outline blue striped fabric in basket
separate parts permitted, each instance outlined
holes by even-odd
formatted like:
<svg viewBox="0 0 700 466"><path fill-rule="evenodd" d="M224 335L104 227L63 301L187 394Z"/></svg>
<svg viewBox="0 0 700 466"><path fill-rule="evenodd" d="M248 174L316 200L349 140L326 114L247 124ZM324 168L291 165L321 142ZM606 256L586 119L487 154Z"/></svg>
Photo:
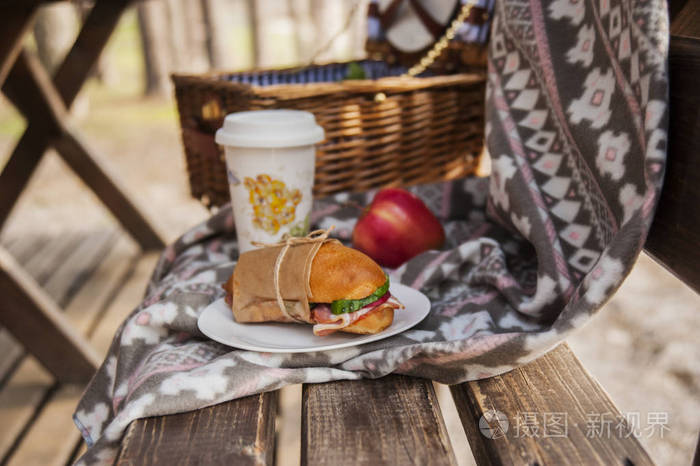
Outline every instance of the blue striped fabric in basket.
<svg viewBox="0 0 700 466"><path fill-rule="evenodd" d="M330 82L337 82L347 79L352 68L361 67L364 73L364 79L376 79L391 76L398 76L406 72L407 68L399 65L390 65L383 61L375 60L363 60L358 62L340 63L335 63L323 65L314 65L304 68L296 68L284 70L271 70L235 73L223 77L223 79L233 82L258 86L263 86L287 84L300 84Z"/></svg>

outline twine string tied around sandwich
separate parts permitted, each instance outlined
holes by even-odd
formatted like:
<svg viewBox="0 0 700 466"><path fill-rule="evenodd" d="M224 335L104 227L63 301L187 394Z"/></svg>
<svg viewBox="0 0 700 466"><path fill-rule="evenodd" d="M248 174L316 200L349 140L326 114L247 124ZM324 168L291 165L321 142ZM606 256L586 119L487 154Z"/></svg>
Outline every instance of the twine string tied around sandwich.
<svg viewBox="0 0 700 466"><path fill-rule="evenodd" d="M254 242L250 243L254 246L263 248L276 247L282 247L275 262L273 273L273 277L276 300L281 311L288 319L299 321L301 320L290 315L287 310L281 295L279 280L279 276L282 262L286 254L290 248L295 245L315 243L322 243L326 241L331 233L334 229L336 225L332 225L327 229L319 229L311 232L307 235L303 237L295 237L285 234L279 242L274 243Z"/></svg>

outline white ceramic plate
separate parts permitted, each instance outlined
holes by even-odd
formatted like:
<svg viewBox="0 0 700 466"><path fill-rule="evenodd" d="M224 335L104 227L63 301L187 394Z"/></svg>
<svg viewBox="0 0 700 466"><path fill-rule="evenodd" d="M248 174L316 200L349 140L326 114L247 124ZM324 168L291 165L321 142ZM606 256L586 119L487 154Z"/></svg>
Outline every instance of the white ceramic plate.
<svg viewBox="0 0 700 466"><path fill-rule="evenodd" d="M223 344L237 348L255 351L297 353L328 350L360 345L392 336L412 327L424 319L430 311L430 302L424 294L405 285L391 283L390 291L406 308L395 311L392 325L381 333L370 335L360 335L338 332L322 337L314 336L311 325L277 323L239 324L234 321L231 310L223 298L212 303L203 310L198 320L198 328L211 339Z"/></svg>

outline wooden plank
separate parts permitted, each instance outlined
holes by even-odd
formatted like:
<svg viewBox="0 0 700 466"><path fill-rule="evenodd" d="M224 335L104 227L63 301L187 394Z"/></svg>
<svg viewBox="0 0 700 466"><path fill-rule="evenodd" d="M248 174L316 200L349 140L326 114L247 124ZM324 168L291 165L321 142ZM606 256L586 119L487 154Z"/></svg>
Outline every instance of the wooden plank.
<svg viewBox="0 0 700 466"><path fill-rule="evenodd" d="M36 280L39 285L43 285L49 296L62 305L81 283L84 276L89 273L104 256L103 249L110 247L115 232L105 231L86 238L78 235L62 235L49 241L45 235L37 235L15 243L12 252L17 261L23 260L26 271ZM4 329L0 329L0 382L9 376L9 371L15 367L24 353L23 347Z"/></svg>
<svg viewBox="0 0 700 466"><path fill-rule="evenodd" d="M95 232L85 233L79 236L79 240L70 253L62 262L60 267L54 270L42 287L50 296L62 296L58 301L61 305L65 305L76 291L82 286L87 278L94 272L100 261L104 259L107 253L114 245L120 233L113 230L105 230Z"/></svg>
<svg viewBox="0 0 700 466"><path fill-rule="evenodd" d="M99 364L100 360L93 348L71 326L57 305L19 265L7 251L0 249L0 295L4 298L0 306L0 321L26 349L39 359L46 368L60 380L79 383L86 382L91 378Z"/></svg>
<svg viewBox="0 0 700 466"><path fill-rule="evenodd" d="M18 257L15 252L15 248L28 242L21 235L15 234L5 234L6 232L2 231L4 232L0 232L0 245L12 253L16 257Z"/></svg>
<svg viewBox="0 0 700 466"><path fill-rule="evenodd" d="M4 329L0 329L0 387L2 386L5 380L17 365L24 354L23 348L14 338L11 334Z"/></svg>
<svg viewBox="0 0 700 466"><path fill-rule="evenodd" d="M42 235L35 235L31 237L18 238L7 242L9 252L14 256L19 263L26 262L40 256L43 260L39 261L37 260L30 262L27 271L31 274L39 274L44 270L55 268L56 262L52 261L55 256L53 253L57 252L60 248L59 247L53 248L47 251L47 239ZM24 354L24 349L5 328L0 328L0 387L9 376L12 370L18 365L21 358Z"/></svg>
<svg viewBox="0 0 700 466"><path fill-rule="evenodd" d="M119 297L114 297L115 289L122 285L127 274L131 271L137 248L123 236L108 254L102 256L99 265L92 276L93 280L85 284L67 307L66 314L80 331L89 331L94 320L100 317L99 312L105 305L120 302ZM20 443L22 433L55 385L53 378L39 379L46 371L40 367L35 359L27 357L0 392L0 399L15 390L23 388L26 400L8 404L20 406L17 412L7 416L0 410L3 421L3 430L0 430L0 458L7 460L8 446L19 444L20 449L24 446L24 442ZM44 438L40 441L27 444L43 453L50 444L54 447L54 453L60 449L54 442L59 440L64 433L68 442L77 442L79 435L77 430L72 426L70 414L65 418L66 426L62 431L48 433L44 430ZM33 431L35 424L52 415L50 411L41 410L29 433ZM44 381L28 385L21 381L30 378ZM92 267L95 258L86 258L86 267ZM51 405L49 397L47 407ZM141 278L146 279L142 273Z"/></svg>
<svg viewBox="0 0 700 466"><path fill-rule="evenodd" d="M391 375L375 380L343 381L320 384L304 385L302 399L302 440L301 463L305 465L410 464L452 465L456 463L432 384L429 380L395 375Z"/></svg>
<svg viewBox="0 0 700 466"><path fill-rule="evenodd" d="M54 383L53 377L33 358L29 357L24 359L8 383L4 385L0 391L0 413L2 420L0 424L0 459L4 460L9 451L14 447L22 431L34 415L49 390Z"/></svg>
<svg viewBox="0 0 700 466"><path fill-rule="evenodd" d="M10 71L15 60L21 49L23 36L29 29L33 21L34 14L37 6L28 2L27 3L13 6L2 6L0 9L0 86L2 86Z"/></svg>
<svg viewBox="0 0 700 466"><path fill-rule="evenodd" d="M134 422L130 425L124 438L116 465L224 464L247 465L272 465L274 460L274 430L277 407L277 392L268 392L247 397L191 412L142 419Z"/></svg>
<svg viewBox="0 0 700 466"><path fill-rule="evenodd" d="M0 390L0 416L3 420L0 432L0 462L5 460L9 451L17 445L23 432L42 405L56 382L45 369L32 357L26 357L20 364ZM53 251L59 251L75 244L73 240L67 237L56 238L51 248L51 243L38 255L43 261L30 263L29 272L37 274L50 269L59 275L66 269L61 265L72 260L70 256L67 261L62 260L65 254L57 254ZM92 301L88 298L95 297L96 287L86 285L68 307L68 311L75 312L79 309L93 309L96 315L100 305L98 300ZM97 262L105 257L98 250L93 256L79 255L83 260L85 269L94 269ZM97 269L96 274L104 267L115 267L119 265L105 259L106 263ZM58 299L66 294L65 290L55 289L53 297ZM47 244L43 236L39 236L41 244ZM53 438L57 433L53 433L45 438ZM104 300L108 299L109 295L105 295ZM132 246L132 252L136 248Z"/></svg>
<svg viewBox="0 0 700 466"><path fill-rule="evenodd" d="M49 237L43 234L34 234L30 235L23 235L13 240L8 241L6 248L16 259L18 262L26 268L25 263L34 256L40 253L49 244ZM27 269L28 273L32 274L31 270Z"/></svg>
<svg viewBox="0 0 700 466"><path fill-rule="evenodd" d="M90 340L102 357L105 355L114 333L127 314L135 307L142 298L144 285L148 279L157 258L153 255L137 258L135 248L122 236L89 280L71 302L66 311L73 324L83 332L92 332ZM61 386L49 398L7 463L9 465L40 464L46 466L60 466L70 463L81 438L79 432L72 423L71 417L81 395L82 387L68 386ZM107 308L102 316L98 311L103 307ZM91 312L84 312L85 307Z"/></svg>
<svg viewBox="0 0 700 466"><path fill-rule="evenodd" d="M652 461L630 430L615 428L624 419L606 393L587 372L566 344L562 344L544 356L526 365L500 376L453 386L451 390L473 452L478 464L528 464L532 465L565 464L606 465L617 464L651 465ZM607 418L612 423L608 435L603 424ZM498 421L500 412L509 423ZM601 423L600 432L596 431L596 419Z"/></svg>
<svg viewBox="0 0 700 466"><path fill-rule="evenodd" d="M51 277L55 275L63 262L69 256L80 241L80 239L77 235L68 233L46 240L40 247L39 253L33 255L22 263L17 262L32 278L37 284L43 286ZM64 290L58 290L62 292L52 296L50 297L60 305L65 304L64 297Z"/></svg>
<svg viewBox="0 0 700 466"><path fill-rule="evenodd" d="M25 270L42 286L48 277L57 270L65 257L70 253L70 249L76 244L77 238L71 235L64 235L49 242L45 235L37 235L31 238L26 238L22 241L15 243L11 252L18 262L22 261ZM0 381L4 380L9 377L11 371L18 365L20 360L25 353L24 349L6 329L2 328L0 332ZM51 296L58 301L62 303L65 296L62 290L56 290L56 294Z"/></svg>
<svg viewBox="0 0 700 466"><path fill-rule="evenodd" d="M669 60L670 84L670 118L668 142L668 154L665 181L655 216L645 247L647 252L671 272L698 292L700 291L700 224L700 166L697 162L697 154L700 149L700 88L695 81L700 73L700 39L671 37Z"/></svg>
<svg viewBox="0 0 700 466"><path fill-rule="evenodd" d="M78 429L71 422L73 412L82 392L83 388L76 385L67 385L60 388L56 391L48 390L50 398L46 400L39 413L37 419L33 420L26 435L22 436L16 448L3 464L10 465L40 465L44 466L55 465L65 465L73 454L80 436ZM41 431L44 436L38 439L36 433Z"/></svg>

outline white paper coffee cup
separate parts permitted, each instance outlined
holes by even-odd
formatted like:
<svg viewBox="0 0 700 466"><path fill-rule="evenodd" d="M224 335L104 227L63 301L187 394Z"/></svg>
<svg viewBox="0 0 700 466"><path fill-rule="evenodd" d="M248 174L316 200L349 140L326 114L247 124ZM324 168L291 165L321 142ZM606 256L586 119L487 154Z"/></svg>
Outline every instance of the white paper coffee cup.
<svg viewBox="0 0 700 466"><path fill-rule="evenodd" d="M261 110L234 113L226 116L223 127L217 131L215 141L225 147L227 172L240 253L253 249L252 241L269 243L279 241L286 232L295 237L308 234L316 153L315 144L324 139L324 131L316 122L313 113L296 110Z"/></svg>

